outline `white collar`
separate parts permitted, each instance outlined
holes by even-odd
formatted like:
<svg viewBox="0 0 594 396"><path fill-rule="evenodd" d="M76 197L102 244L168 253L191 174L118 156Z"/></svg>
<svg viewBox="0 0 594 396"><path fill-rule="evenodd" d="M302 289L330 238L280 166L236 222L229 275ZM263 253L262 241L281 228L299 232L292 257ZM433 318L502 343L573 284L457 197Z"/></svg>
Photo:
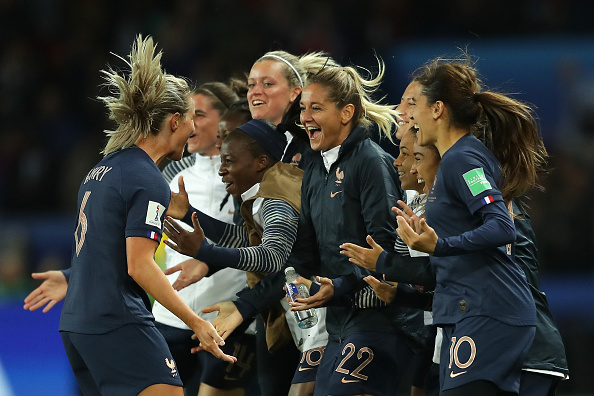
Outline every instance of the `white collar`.
<svg viewBox="0 0 594 396"><path fill-rule="evenodd" d="M320 152L323 159L325 168L329 172L330 168L337 160L341 145L340 145L324 152Z"/></svg>
<svg viewBox="0 0 594 396"><path fill-rule="evenodd" d="M246 191L243 193L241 195L242 200L244 201L254 196L258 193L260 185L260 183L256 183Z"/></svg>

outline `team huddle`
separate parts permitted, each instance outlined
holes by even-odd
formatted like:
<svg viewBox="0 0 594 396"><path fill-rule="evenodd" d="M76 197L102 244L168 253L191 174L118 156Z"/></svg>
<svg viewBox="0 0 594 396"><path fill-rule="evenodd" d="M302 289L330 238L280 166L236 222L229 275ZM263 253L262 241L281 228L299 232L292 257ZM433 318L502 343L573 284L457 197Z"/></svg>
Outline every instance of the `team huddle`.
<svg viewBox="0 0 594 396"><path fill-rule="evenodd" d="M111 96L100 97L117 127L109 132L103 158L80 184L71 268L33 275L45 281L25 299L25 309L49 309L64 298L59 330L73 371L83 395L318 395L396 395L405 384L413 395L554 395L558 382L569 377L564 347L544 294L539 290L535 238L522 200L538 183L538 174L546 168L547 155L531 107L517 100L483 88L470 57L431 60L416 70L397 107L373 98L386 70L379 58L377 75L362 76L357 67L341 65L324 52L294 56L284 51L268 52L255 61L246 81L208 82L192 90L185 79L165 73L152 38L137 37L127 61L128 72L109 69L102 72ZM395 159L372 139L372 131L400 147ZM287 299L285 289L305 284L310 296ZM165 274L154 259L160 243L165 245ZM301 276L287 285L285 275L293 270Z"/></svg>

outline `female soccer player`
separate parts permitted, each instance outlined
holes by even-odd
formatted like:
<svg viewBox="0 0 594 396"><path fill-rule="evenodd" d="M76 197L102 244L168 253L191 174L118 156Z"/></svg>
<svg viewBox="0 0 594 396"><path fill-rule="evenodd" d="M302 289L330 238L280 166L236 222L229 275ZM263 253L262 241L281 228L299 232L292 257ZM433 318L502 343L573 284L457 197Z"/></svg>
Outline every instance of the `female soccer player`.
<svg viewBox="0 0 594 396"><path fill-rule="evenodd" d="M238 100L236 81L232 81L231 86L218 82L212 82L201 85L192 92L194 108L193 120L195 129L188 140L187 148L191 155L167 165L163 173L171 188L176 190L180 176L188 183L187 193L191 202L218 220L231 222L234 214L233 201L224 201L227 194L218 174L219 162L219 148L213 146L217 133L218 121ZM242 356L241 367L231 366L226 362L215 358L210 354L192 354L190 350L198 344L191 339L193 332L176 316L157 301L153 305L152 312L155 318L155 326L163 335L175 361L184 385L184 394L197 394L222 395L242 395L251 371L255 367L249 361L253 356L253 336L238 331L222 349L227 353ZM168 277L185 302L205 320L213 319L202 313L201 309L221 299L234 297L236 293L244 287L245 275L241 270L225 269L210 277L185 287L190 281L173 275ZM66 279L72 269L61 271L50 271L33 275L37 278L46 280L40 287L32 292L25 301L25 309L36 310L45 299L47 303L46 312L65 297L68 285ZM191 260L166 247L166 272L172 272L177 267L188 265ZM246 110L225 121L225 126L232 129L246 122L251 118L246 101Z"/></svg>
<svg viewBox="0 0 594 396"><path fill-rule="evenodd" d="M419 128L418 141L419 145L435 145L442 159L429 195L426 210L427 220L418 220L423 232L418 233L411 227L404 212L398 211L398 233L409 246L432 255L431 260L437 279L433 307L434 323L443 328L444 340L441 351L440 382L442 395L466 395L471 394L494 395L518 392L522 363L534 337L535 307L523 271L513 262L511 245L515 240L515 228L505 203L524 194L536 184L537 173L544 163L546 153L529 106L503 95L481 90L476 71L467 58L461 61L446 61L436 58L418 71L410 86L412 115ZM480 129L488 137L489 149L470 133Z"/></svg>
<svg viewBox="0 0 594 396"><path fill-rule="evenodd" d="M420 290L431 291L435 288L435 275L431 269L428 254L410 250L407 245L397 236L394 252L386 251L374 241L372 237L368 235L367 242L371 247L370 249L350 243L341 244L342 254L349 256L349 261L382 275L383 279L393 282L397 282L395 286L382 282L371 274L363 279L371 285L375 292L382 301L390 303L396 298L396 304L402 304L403 296L396 296L397 288L414 292L408 284L416 285ZM402 135L400 143L400 154L394 163L397 168L402 188L406 190L407 200L409 206L418 217L424 217L425 206L427 197L426 185L433 182L434 173L428 172L427 165L436 170L439 163L439 156L433 146L421 147L416 144L416 129L412 127ZM431 364L433 355L435 335L435 328L432 324L432 317L430 312L424 312L424 321L428 330L424 347L416 352L410 366L414 368L411 389L411 396L421 395L432 385L426 383L425 378ZM427 302L431 302L431 298L423 298L418 305L413 305L419 308L428 308ZM403 106L399 105L397 109L401 111Z"/></svg>
<svg viewBox="0 0 594 396"><path fill-rule="evenodd" d="M308 133L312 149L321 152L305 168L298 238L287 264L295 267L305 277L316 274L342 281L342 285L333 283L335 298L347 290L356 290L364 274L361 269L348 261L347 257L340 255L337 247L344 241L361 244L369 234L384 248L393 248L395 238L392 228L395 224L386 205L399 197L398 183L391 158L366 136L366 128L373 120L384 135L389 135L397 122L396 111L390 106L382 105L371 100L370 93L380 84L384 69L380 67L379 76L365 81L353 67L327 67L309 78L301 99L301 122ZM389 394L395 392L408 348L403 323L409 323L414 329L413 318L398 315L393 309L376 305L363 290L354 295L355 306L329 306L327 318L329 341L318 369L314 395L337 394L348 395L371 394ZM317 288L312 285L312 300L316 299ZM418 317L420 327L423 321Z"/></svg>
<svg viewBox="0 0 594 396"><path fill-rule="evenodd" d="M110 118L117 123L117 130L107 132L109 139L103 151L105 158L91 170L81 184L78 199L78 224L75 231L73 253L69 285L60 321L60 331L70 363L83 393L91 395L105 394L120 395L138 394L145 395L167 394L182 395L181 381L174 361L163 337L154 326L147 292L186 323L198 336L204 348L232 363L236 358L223 354L218 345L222 340L211 325L193 312L174 291L154 260L154 253L161 237L162 224L170 197L169 189L157 166L165 158L179 160L189 136L194 130L190 92L186 81L163 72L160 65L161 53L156 54L152 39L138 36L129 56L129 75L121 75L111 69L103 72L113 96L100 97L110 111Z"/></svg>

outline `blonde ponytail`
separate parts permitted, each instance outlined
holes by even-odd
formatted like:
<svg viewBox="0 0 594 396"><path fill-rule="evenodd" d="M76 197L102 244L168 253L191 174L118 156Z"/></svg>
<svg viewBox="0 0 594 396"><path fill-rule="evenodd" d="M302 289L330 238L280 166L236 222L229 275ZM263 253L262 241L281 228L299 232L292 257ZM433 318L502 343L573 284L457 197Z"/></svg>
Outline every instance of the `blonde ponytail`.
<svg viewBox="0 0 594 396"><path fill-rule="evenodd" d="M150 35L144 40L140 34L133 45L128 61L120 56L116 55L126 63L130 70L128 75L121 75L110 67L106 70L102 70L102 74L111 96L103 96L97 98L104 102L109 111L109 118L117 123L117 127L114 131L108 130L104 131L109 138L102 154L107 155L115 151L132 146L142 137L146 138L150 134L157 135L160 131L163 123L170 114L178 113L183 114L191 110L189 97L190 91L188 83L183 79L166 73L161 66L162 51L155 54L156 48Z"/></svg>
<svg viewBox="0 0 594 396"><path fill-rule="evenodd" d="M353 125L369 126L373 122L377 124L381 135L386 137L393 142L392 131L397 129L398 114L394 106L379 103L385 98L374 100L370 97L378 88L381 83L385 70L384 64L378 59L379 68L378 75L374 78L366 79L361 76L355 68L349 66L345 67L325 66L316 73L310 74L307 79L308 84L315 83L325 86L329 88L329 98L339 109L349 104L353 104L355 108L353 119Z"/></svg>

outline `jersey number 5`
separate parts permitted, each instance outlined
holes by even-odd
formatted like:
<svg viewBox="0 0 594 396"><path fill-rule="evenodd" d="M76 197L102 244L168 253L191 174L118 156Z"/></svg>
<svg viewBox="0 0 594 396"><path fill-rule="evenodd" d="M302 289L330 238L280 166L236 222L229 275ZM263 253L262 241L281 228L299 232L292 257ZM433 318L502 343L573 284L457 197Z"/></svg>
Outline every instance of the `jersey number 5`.
<svg viewBox="0 0 594 396"><path fill-rule="evenodd" d="M87 191L84 196L82 200L79 212L78 220L78 224L74 234L75 240L76 252L77 257L80 252L85 241L85 237L88 227L87 218L84 212L85 207L89 197L92 191ZM80 237L78 236L80 232Z"/></svg>

